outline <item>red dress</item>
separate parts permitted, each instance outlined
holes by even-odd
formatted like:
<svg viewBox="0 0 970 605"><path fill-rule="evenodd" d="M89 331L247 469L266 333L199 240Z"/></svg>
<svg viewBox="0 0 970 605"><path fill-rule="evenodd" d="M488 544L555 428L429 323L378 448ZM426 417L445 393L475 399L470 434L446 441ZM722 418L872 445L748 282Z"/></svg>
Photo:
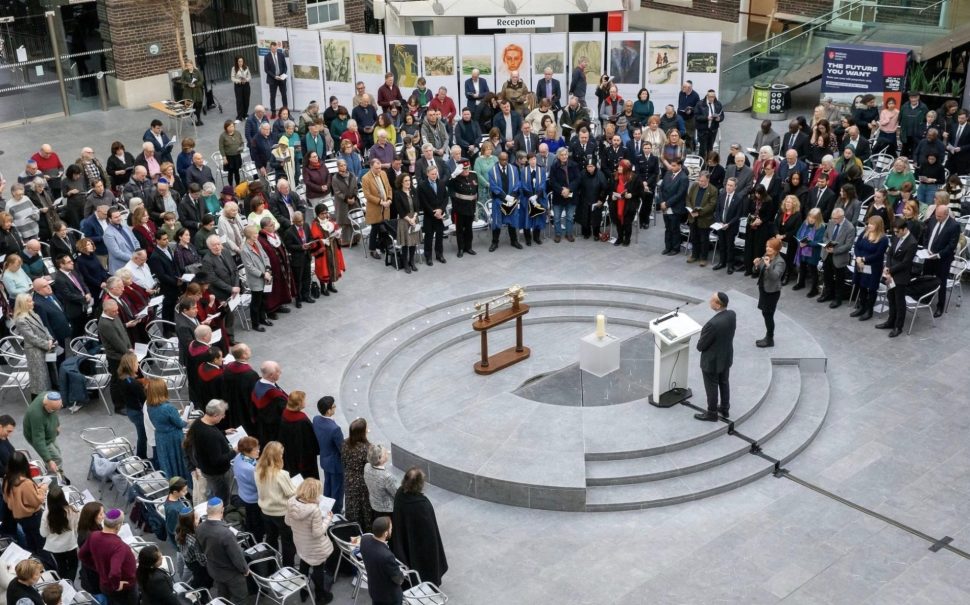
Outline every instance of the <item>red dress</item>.
<svg viewBox="0 0 970 605"><path fill-rule="evenodd" d="M322 285L337 281L346 269L345 263L341 248L336 245L336 239L328 246L317 240L323 240L329 236L331 232L325 230L318 220L314 220L310 227L310 233L314 244L310 251L314 258L314 266L315 274Z"/></svg>
<svg viewBox="0 0 970 605"><path fill-rule="evenodd" d="M623 222L624 213L626 202L626 200L623 196L625 189L626 182L619 176L617 179L616 192L621 196L616 200L617 218L618 221L621 225Z"/></svg>

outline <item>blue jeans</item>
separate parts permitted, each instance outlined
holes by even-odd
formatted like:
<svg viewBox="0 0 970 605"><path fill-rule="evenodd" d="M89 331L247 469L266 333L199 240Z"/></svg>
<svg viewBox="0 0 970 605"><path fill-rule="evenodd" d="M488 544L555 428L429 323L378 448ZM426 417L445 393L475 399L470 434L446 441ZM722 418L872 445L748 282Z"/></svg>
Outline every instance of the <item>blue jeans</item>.
<svg viewBox="0 0 970 605"><path fill-rule="evenodd" d="M568 235L572 235L573 231L574 219L576 207L573 203L569 205L553 205L555 234L557 236L562 236L564 231ZM562 225L562 219L564 213L565 215L565 226Z"/></svg>
<svg viewBox="0 0 970 605"><path fill-rule="evenodd" d="M917 198L921 205L926 206L932 206L934 203L934 197L939 188L939 185L923 183L918 185L917 194Z"/></svg>
<svg viewBox="0 0 970 605"><path fill-rule="evenodd" d="M144 424L144 413L140 410L135 410L130 408L126 408L126 414L134 426L136 431L137 438L136 443L136 455L143 459L147 459L147 436Z"/></svg>

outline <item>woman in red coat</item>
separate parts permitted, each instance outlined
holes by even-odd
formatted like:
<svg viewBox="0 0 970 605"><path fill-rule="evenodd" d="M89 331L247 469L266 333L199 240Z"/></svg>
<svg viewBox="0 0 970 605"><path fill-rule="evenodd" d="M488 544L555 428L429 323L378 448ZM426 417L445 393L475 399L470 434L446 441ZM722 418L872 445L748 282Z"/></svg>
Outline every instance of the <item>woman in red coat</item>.
<svg viewBox="0 0 970 605"><path fill-rule="evenodd" d="M330 292L337 293L334 282L338 280L346 268L342 251L339 245L339 227L331 220L328 208L325 204L317 204L314 209L315 218L310 227L311 238L315 241L310 253L314 256L314 269L321 286L321 292L324 296L328 296ZM337 231L337 236L330 239Z"/></svg>
<svg viewBox="0 0 970 605"><path fill-rule="evenodd" d="M330 192L330 185L331 179L329 171L325 163L321 161L316 151L311 151L305 159L302 172L303 180L306 190L306 198L309 203L315 204L323 200Z"/></svg>
<svg viewBox="0 0 970 605"><path fill-rule="evenodd" d="M288 253L276 231L276 225L271 221L263 220L261 225L258 240L270 260L272 279L271 291L264 293L264 305L269 318L275 320L278 313L289 313L290 309L285 306L291 302L296 294L295 287L292 277Z"/></svg>

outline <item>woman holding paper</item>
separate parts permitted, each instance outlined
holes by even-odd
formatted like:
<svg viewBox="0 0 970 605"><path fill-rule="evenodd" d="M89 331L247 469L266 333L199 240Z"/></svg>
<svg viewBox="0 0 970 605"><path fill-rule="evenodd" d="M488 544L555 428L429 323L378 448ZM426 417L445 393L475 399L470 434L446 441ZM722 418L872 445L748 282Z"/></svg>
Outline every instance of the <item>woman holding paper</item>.
<svg viewBox="0 0 970 605"><path fill-rule="evenodd" d="M42 515L40 529L41 534L45 539L44 550L52 556L56 563L57 571L61 579L73 584L74 580L77 575L79 562L77 556L78 545L77 538L77 525L80 513L70 506L62 489L57 486L53 486L48 493L47 504Z"/></svg>
<svg viewBox="0 0 970 605"><path fill-rule="evenodd" d="M13 315L14 324L23 341L24 354L26 358L30 386L31 400L36 395L50 389L50 379L46 356L55 351L55 341L40 318L34 311L34 301L30 294L22 293L16 296Z"/></svg>
<svg viewBox="0 0 970 605"><path fill-rule="evenodd" d="M279 441L270 441L265 447L257 463L255 472L259 506L263 516L266 543L282 554L282 566L293 566L296 551L292 531L284 520L289 499L296 493L296 486L289 473L283 469L284 447Z"/></svg>
<svg viewBox="0 0 970 605"><path fill-rule="evenodd" d="M394 208L398 216L397 225L397 241L404 249L404 269L407 274L417 270L414 260L416 249L422 240L421 226L418 222L418 205L412 194L412 177L405 172L397 177L393 198Z"/></svg>
<svg viewBox="0 0 970 605"><path fill-rule="evenodd" d="M166 477L190 477L183 452L182 444L184 435L183 430L187 425L177 410L169 401L169 395L167 386L164 380L156 378L148 379L146 390L146 402L149 419L155 431L155 455L157 459L159 469L165 472Z"/></svg>
<svg viewBox="0 0 970 605"><path fill-rule="evenodd" d="M139 458L148 459L147 446L147 436L144 421L145 392L139 379L138 358L134 352L128 352L120 358L117 374L119 384L118 393L122 395L125 413L136 430L136 454ZM115 402L119 404L123 402Z"/></svg>
<svg viewBox="0 0 970 605"><path fill-rule="evenodd" d="M328 535L328 530L332 522L333 512L328 509L324 514L321 501L322 486L319 480L311 478L305 480L297 489L295 495L288 500L286 513L284 518L286 523L291 529L294 537L295 547L300 559L299 571L313 579L315 593L314 602L324 604L334 600L330 589L333 580L326 571L325 564L333 552L333 545Z"/></svg>
<svg viewBox="0 0 970 605"><path fill-rule="evenodd" d="M811 298L818 295L819 276L818 265L820 258L826 227L820 208L814 208L809 211L808 216L800 227L796 236L798 248L795 258L795 263L797 267L797 283L792 289L796 291L805 288L806 274L811 283L807 296Z"/></svg>
<svg viewBox="0 0 970 605"><path fill-rule="evenodd" d="M321 294L325 296L338 292L334 285L346 269L343 253L338 244L340 237L332 237L336 232L343 233L343 229L349 230L349 227L340 227L335 223L331 219L328 207L324 204L318 204L314 207L315 219L310 226L310 232L315 244L311 249L311 253L314 258L314 272L320 284Z"/></svg>
<svg viewBox="0 0 970 605"><path fill-rule="evenodd" d="M246 282L251 294L250 310L252 329L258 332L266 331L262 326L273 326L272 322L267 319L263 293L267 285L272 283L272 277L269 258L258 241L259 227L250 223L243 231L245 241L241 249L241 259L246 275Z"/></svg>
<svg viewBox="0 0 970 605"><path fill-rule="evenodd" d="M855 265L853 277L853 284L859 287L860 301L858 308L851 313L849 317L858 317L861 322L872 318L876 295L883 271L886 251L888 247L888 238L885 234L884 220L878 216L871 216L867 222L865 229L856 241L855 248Z"/></svg>

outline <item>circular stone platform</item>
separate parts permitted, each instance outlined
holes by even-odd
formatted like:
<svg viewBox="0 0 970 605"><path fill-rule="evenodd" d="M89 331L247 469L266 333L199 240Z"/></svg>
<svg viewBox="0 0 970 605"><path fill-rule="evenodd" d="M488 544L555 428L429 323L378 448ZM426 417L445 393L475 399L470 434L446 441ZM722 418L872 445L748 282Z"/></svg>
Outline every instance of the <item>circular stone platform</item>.
<svg viewBox="0 0 970 605"><path fill-rule="evenodd" d="M652 336L647 329L649 320L679 306L701 324L712 314L706 303L686 296L643 288L597 284L526 285L525 345L532 349L532 357L488 377L475 374L472 367L480 354L479 334L471 330L473 303L501 293L491 290L447 301L397 321L365 344L349 362L342 379L342 400L378 427L392 444L392 461L398 468L422 467L434 485L476 498L530 508L576 511L625 510L683 502L731 489L769 473L773 466L765 459L748 455L749 444L727 433L727 424L695 422L690 407L656 408L647 403L652 381ZM829 404L824 355L810 335L785 317L779 317L775 349L756 349L746 328L762 325L754 299L731 291L732 308L737 312L739 329L732 378L732 416L738 431L757 440L767 454L786 461L805 448L820 428ZM579 339L592 331L597 313L606 314L610 333L623 340L621 370L600 379L578 369ZM513 323L489 331L489 348L495 352L514 343ZM703 406L703 387L694 352L689 382L696 404Z"/></svg>

